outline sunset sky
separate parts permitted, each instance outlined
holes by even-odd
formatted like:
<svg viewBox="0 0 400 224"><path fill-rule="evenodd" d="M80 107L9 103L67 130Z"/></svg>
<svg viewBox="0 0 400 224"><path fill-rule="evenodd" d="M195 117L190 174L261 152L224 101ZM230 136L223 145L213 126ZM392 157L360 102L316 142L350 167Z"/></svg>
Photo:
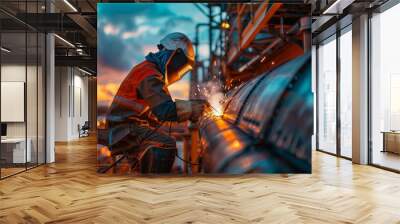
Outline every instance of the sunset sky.
<svg viewBox="0 0 400 224"><path fill-rule="evenodd" d="M98 105L108 105L112 99L118 88L120 83L134 65L140 63L149 52L156 52L159 40L169 33L174 32L180 32L184 33L193 40L195 36L195 27L197 23L205 23L209 20L197 9L193 3L156 3L121 3L117 4L103 3L98 3L98 10ZM189 81L190 77L188 74L184 79L169 88L171 93L174 98L187 98L189 90ZM200 58L204 58L208 57L207 29L201 29L199 53Z"/></svg>

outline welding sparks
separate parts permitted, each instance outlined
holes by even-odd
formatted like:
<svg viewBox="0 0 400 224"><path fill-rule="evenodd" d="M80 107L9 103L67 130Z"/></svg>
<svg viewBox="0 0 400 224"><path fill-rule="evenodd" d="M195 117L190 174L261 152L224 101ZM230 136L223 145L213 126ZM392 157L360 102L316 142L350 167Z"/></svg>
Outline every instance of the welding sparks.
<svg viewBox="0 0 400 224"><path fill-rule="evenodd" d="M222 93L218 93L218 94L211 96L208 100L210 104L212 111L213 115L216 116L221 116L223 115L222 106L220 102L222 100L223 96L223 94Z"/></svg>
<svg viewBox="0 0 400 224"><path fill-rule="evenodd" d="M201 87L198 85L197 87L201 96L201 97L206 98L210 105L210 111L205 115L216 117L222 116L223 114L223 109L222 102L224 98L224 94L222 93L222 89L220 84L216 81L210 81L206 83Z"/></svg>

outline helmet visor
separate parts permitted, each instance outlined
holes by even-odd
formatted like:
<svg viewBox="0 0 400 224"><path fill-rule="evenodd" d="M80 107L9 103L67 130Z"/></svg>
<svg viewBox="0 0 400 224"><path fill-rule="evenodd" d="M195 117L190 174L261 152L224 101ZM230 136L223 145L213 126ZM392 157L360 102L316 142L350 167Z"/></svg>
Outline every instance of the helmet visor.
<svg viewBox="0 0 400 224"><path fill-rule="evenodd" d="M169 59L166 65L166 84L168 85L173 83L181 79L185 74L191 70L192 70L194 63L194 61L189 59L184 53L182 49L178 48L179 49L175 50Z"/></svg>

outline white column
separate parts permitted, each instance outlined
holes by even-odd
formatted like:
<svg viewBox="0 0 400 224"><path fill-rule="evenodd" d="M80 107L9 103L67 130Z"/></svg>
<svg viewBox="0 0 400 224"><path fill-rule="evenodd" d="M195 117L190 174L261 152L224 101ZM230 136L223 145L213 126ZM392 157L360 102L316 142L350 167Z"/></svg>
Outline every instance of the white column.
<svg viewBox="0 0 400 224"><path fill-rule="evenodd" d="M55 147L54 143L55 125L55 51L54 34L47 34L46 39L46 59L47 63L46 72L46 97L47 97L46 101L47 105L46 110L46 141L47 145L46 152L46 163L51 163L55 161Z"/></svg>
<svg viewBox="0 0 400 224"><path fill-rule="evenodd" d="M46 163L50 163L55 162L55 146L54 142L55 130L55 43L54 34L50 33L46 35L46 97ZM50 1L46 1L46 12L54 12L54 6Z"/></svg>
<svg viewBox="0 0 400 224"><path fill-rule="evenodd" d="M360 17L353 19L352 30L353 34L352 35L352 65L353 74L352 85L352 93L353 97L352 102L352 159L354 163L363 164L368 164L368 15L361 15Z"/></svg>
<svg viewBox="0 0 400 224"><path fill-rule="evenodd" d="M71 81L72 77L71 67L59 66L55 68L55 87L56 85L55 92L55 141L67 141L71 140L70 134L71 128L71 102L72 99L71 94Z"/></svg>

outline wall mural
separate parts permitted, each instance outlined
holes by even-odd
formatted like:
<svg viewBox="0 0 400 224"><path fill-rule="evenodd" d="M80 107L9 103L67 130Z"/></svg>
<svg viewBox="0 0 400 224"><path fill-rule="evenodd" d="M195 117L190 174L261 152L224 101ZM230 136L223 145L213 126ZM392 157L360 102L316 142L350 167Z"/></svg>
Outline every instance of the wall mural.
<svg viewBox="0 0 400 224"><path fill-rule="evenodd" d="M132 174L136 175L157 174L184 175L266 173L311 173L311 136L313 132L313 96L311 90L311 48L311 6L304 4L260 3L247 4L225 3L212 4L202 3L98 3L98 173Z"/></svg>

